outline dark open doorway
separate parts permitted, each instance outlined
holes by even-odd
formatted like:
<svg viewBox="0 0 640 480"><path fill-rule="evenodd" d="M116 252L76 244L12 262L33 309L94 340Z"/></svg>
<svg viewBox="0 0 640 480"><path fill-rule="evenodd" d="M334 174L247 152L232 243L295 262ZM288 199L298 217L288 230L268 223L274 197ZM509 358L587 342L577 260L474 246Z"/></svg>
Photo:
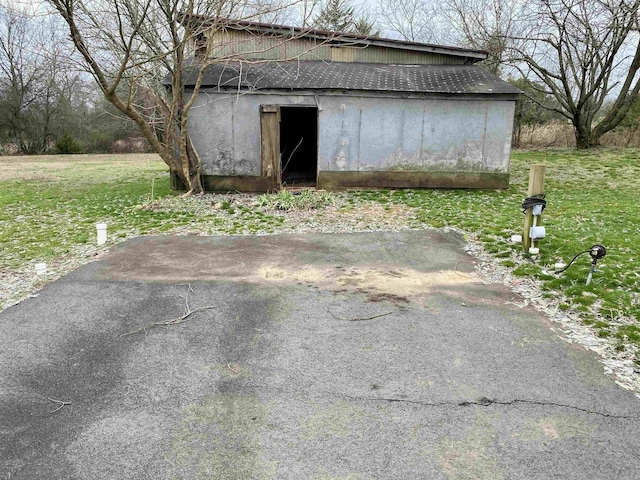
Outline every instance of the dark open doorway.
<svg viewBox="0 0 640 480"><path fill-rule="evenodd" d="M280 107L280 144L282 185L286 187L299 186L315 186L317 177L317 155L318 109L314 107Z"/></svg>

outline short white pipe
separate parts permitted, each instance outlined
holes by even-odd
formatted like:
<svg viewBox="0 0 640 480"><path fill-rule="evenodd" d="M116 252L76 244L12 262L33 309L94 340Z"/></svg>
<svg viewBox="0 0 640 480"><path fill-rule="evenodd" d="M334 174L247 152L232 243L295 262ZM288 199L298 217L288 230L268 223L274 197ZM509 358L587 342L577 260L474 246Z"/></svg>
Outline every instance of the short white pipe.
<svg viewBox="0 0 640 480"><path fill-rule="evenodd" d="M37 275L45 275L46 273L46 263L36 263L35 266L35 270Z"/></svg>
<svg viewBox="0 0 640 480"><path fill-rule="evenodd" d="M534 247L530 247L529 250L529 254L532 255L538 255L539 253L539 248Z"/></svg>
<svg viewBox="0 0 640 480"><path fill-rule="evenodd" d="M102 245L106 243L107 239L107 224L105 223L98 223L94 226L96 226L97 234L97 245Z"/></svg>

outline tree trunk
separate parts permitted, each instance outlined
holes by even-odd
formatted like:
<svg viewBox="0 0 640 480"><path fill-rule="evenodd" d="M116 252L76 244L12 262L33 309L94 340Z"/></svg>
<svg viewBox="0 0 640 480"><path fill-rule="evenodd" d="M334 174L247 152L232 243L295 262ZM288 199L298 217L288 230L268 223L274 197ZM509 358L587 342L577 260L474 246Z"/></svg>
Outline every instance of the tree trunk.
<svg viewBox="0 0 640 480"><path fill-rule="evenodd" d="M187 143L186 147L189 169L189 178L187 179L188 183L184 183L187 187L187 194L199 194L204 192L201 173L201 161L199 156L192 143L190 136L187 135Z"/></svg>
<svg viewBox="0 0 640 480"><path fill-rule="evenodd" d="M519 149L521 146L521 131L522 127L519 121L518 123L514 129L512 141L513 145L513 148Z"/></svg>
<svg viewBox="0 0 640 480"><path fill-rule="evenodd" d="M600 136L587 125L578 118L574 120L574 131L576 143L576 148L580 150L592 148L600 145Z"/></svg>
<svg viewBox="0 0 640 480"><path fill-rule="evenodd" d="M523 111L522 103L522 99L519 99L516 103L514 119L514 123L512 137L512 144L513 148L520 148L521 144L522 115Z"/></svg>

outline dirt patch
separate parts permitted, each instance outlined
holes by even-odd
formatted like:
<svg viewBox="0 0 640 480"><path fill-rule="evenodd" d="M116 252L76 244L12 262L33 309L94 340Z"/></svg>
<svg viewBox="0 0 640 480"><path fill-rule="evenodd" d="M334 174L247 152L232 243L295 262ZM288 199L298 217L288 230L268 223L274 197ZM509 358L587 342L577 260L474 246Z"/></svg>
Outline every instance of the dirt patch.
<svg viewBox="0 0 640 480"><path fill-rule="evenodd" d="M411 302L407 297L385 293L371 293L364 291L359 292L362 293L366 293L368 302L375 302L373 303L382 302L387 302L399 304L405 304Z"/></svg>
<svg viewBox="0 0 640 480"><path fill-rule="evenodd" d="M446 290L451 287L480 283L475 275L449 270L426 272L403 268L395 268L391 270L384 268L366 268L352 267L345 271L337 270L334 266L320 267L306 265L303 269L299 266L279 266L269 265L258 268L255 276L249 272L241 277L235 277L234 280L239 280L260 283L287 284L310 284L322 289L336 293L345 293L349 292L364 295L369 302L388 302L403 306L413 301L418 302L429 293Z"/></svg>
<svg viewBox="0 0 640 480"><path fill-rule="evenodd" d="M0 170L0 181L10 180L14 180L32 182L51 182L59 180L59 177L51 174L40 171L25 171L24 169L12 168L10 167L5 170Z"/></svg>
<svg viewBox="0 0 640 480"><path fill-rule="evenodd" d="M339 242L333 244L306 236L282 236L278 237L236 237L233 242L233 248L229 248L229 242L214 238L204 239L181 237L140 239L125 249L110 253L102 274L111 279L155 281L159 282L222 281L274 286L305 285L336 293L350 293L364 295L369 302L388 302L403 306L414 301L424 305L429 294L464 289L470 285L481 283L475 273L462 272L456 269L459 259L454 255L443 261L443 248L431 239L428 246L418 245L400 255L390 254L387 248L379 247L379 252L373 256L378 260L364 262L359 260L360 248L368 253L375 248L366 237L354 237L353 242L364 246L353 249L353 263L345 264L345 250L351 247ZM394 239L404 246L408 240L403 237ZM425 255L425 248L431 253Z"/></svg>
<svg viewBox="0 0 640 480"><path fill-rule="evenodd" d="M404 298L418 296L438 288L455 285L463 285L478 282L477 277L472 274L463 273L453 270L444 270L433 272L424 272L411 269L395 269L391 271L384 269L364 269L352 268L349 272L336 278L336 284L345 287L356 287L367 292L375 292L379 294L388 295L398 298Z"/></svg>

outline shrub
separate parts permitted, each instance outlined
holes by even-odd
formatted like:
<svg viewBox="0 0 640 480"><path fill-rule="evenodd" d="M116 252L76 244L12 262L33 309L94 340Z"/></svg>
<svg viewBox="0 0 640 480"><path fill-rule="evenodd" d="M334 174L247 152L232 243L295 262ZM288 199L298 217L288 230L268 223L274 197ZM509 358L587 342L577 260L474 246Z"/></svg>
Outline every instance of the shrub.
<svg viewBox="0 0 640 480"><path fill-rule="evenodd" d="M83 150L81 145L74 139L72 135L66 132L56 141L55 146L56 152L59 154L80 154Z"/></svg>
<svg viewBox="0 0 640 480"><path fill-rule="evenodd" d="M260 195L257 200L259 206L280 210L302 210L315 209L334 204L335 200L332 194L323 190L302 189L304 190L292 192L288 190L283 190L278 193Z"/></svg>
<svg viewBox="0 0 640 480"><path fill-rule="evenodd" d="M110 147L113 141L113 137L110 134L96 130L90 131L88 141L85 145L85 153L110 153Z"/></svg>

